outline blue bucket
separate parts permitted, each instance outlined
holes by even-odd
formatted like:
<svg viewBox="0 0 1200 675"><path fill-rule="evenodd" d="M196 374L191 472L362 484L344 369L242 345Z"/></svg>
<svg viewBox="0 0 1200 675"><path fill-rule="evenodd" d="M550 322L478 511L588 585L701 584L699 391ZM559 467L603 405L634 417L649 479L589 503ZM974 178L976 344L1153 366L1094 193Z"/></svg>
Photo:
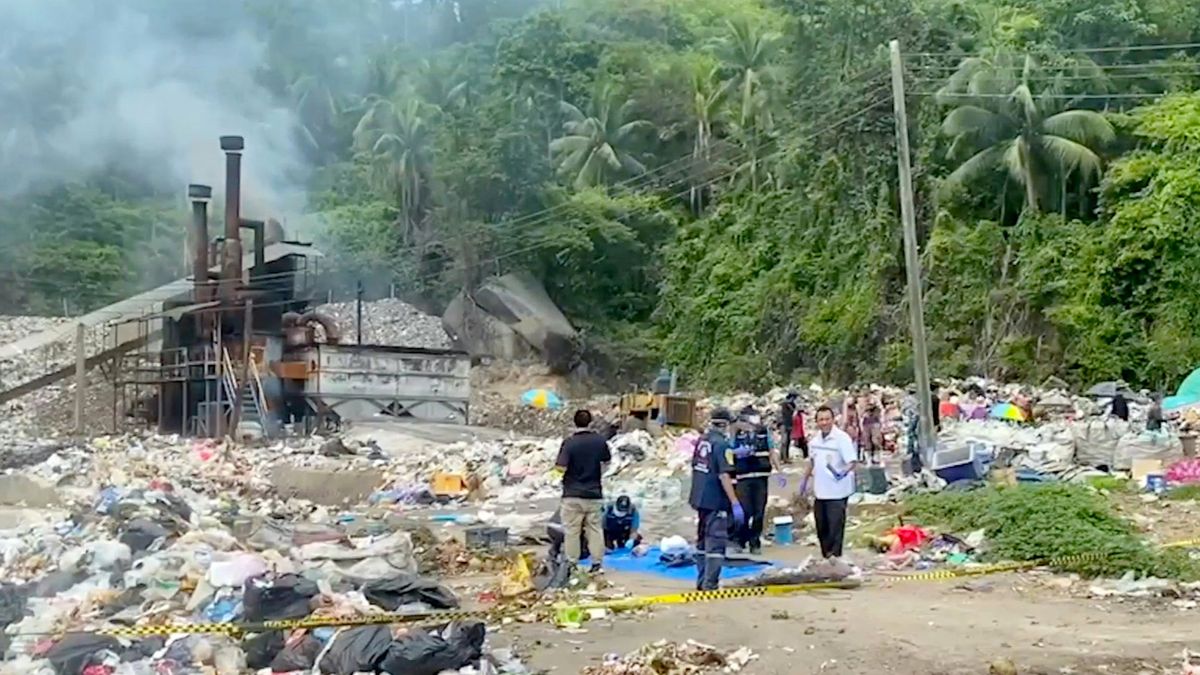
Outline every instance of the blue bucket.
<svg viewBox="0 0 1200 675"><path fill-rule="evenodd" d="M776 545L791 545L793 542L793 518L790 516L779 516L774 518L774 540Z"/></svg>
<svg viewBox="0 0 1200 675"><path fill-rule="evenodd" d="M1146 476L1146 489L1150 492L1161 494L1166 491L1166 482L1164 476L1160 474L1150 474Z"/></svg>

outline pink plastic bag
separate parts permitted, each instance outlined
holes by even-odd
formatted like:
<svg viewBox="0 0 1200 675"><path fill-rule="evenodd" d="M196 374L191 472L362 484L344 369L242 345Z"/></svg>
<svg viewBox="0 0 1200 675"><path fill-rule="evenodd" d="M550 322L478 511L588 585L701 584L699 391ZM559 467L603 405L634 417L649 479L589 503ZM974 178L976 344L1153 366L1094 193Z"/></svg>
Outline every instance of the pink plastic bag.
<svg viewBox="0 0 1200 675"><path fill-rule="evenodd" d="M1184 459L1173 464L1167 469L1166 476L1166 480L1171 484L1185 484L1200 483L1200 459Z"/></svg>

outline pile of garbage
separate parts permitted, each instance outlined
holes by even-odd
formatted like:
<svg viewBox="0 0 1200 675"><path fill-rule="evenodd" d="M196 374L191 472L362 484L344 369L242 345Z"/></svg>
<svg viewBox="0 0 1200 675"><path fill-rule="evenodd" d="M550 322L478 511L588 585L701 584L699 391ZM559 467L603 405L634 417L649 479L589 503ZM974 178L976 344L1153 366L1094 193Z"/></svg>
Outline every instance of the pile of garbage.
<svg viewBox="0 0 1200 675"><path fill-rule="evenodd" d="M449 349L451 344L439 318L431 316L398 299L387 298L362 303L362 340L363 344L437 349ZM321 305L317 311L333 318L341 329L345 341L352 342L356 339L358 306L356 301Z"/></svg>
<svg viewBox="0 0 1200 675"><path fill-rule="evenodd" d="M584 675L691 675L708 672L739 672L759 657L747 647L741 647L731 652L725 652L713 646L690 640L683 642L660 640L622 656L614 654L606 656L603 665L585 667L580 671Z"/></svg>
<svg viewBox="0 0 1200 675"><path fill-rule="evenodd" d="M187 634L187 630L120 641L98 631L115 627L150 627L163 624L250 622L318 617L340 619L395 611L408 612L459 607L459 599L438 581L418 576L412 534L387 520L333 514L300 501L274 499L259 477L240 470L251 463L234 453L201 446L204 456L192 456L190 447L171 462L161 461L169 446L160 440L122 448L105 443L93 448L97 457L89 463L79 453L57 452L25 471L61 490L63 510L26 511L27 521L0 534L0 651L7 655L3 673L37 672L47 665L60 675L140 675L210 667L221 673L267 668L280 672L319 668L325 672L436 673L476 665L486 652L483 623L455 623L432 630L378 626L321 627L259 631L240 642L221 634ZM114 451L132 456L128 462L117 461Z"/></svg>

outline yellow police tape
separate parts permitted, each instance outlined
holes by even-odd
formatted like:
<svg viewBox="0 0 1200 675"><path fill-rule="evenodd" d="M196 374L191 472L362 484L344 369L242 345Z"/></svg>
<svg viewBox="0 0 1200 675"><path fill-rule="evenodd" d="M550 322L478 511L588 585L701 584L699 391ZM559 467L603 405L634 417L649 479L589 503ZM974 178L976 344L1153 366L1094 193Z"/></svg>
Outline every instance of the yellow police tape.
<svg viewBox="0 0 1200 675"><path fill-rule="evenodd" d="M1200 548L1200 539L1186 539L1188 540L1183 540L1166 543L1159 545L1159 548L1167 549L1172 548Z"/></svg>
<svg viewBox="0 0 1200 675"><path fill-rule="evenodd" d="M139 637L184 634L224 634L236 636L269 630L283 630L410 623L440 623L468 619L490 619L539 611L535 609L523 608L516 610L457 610L416 613L385 613L352 617L313 617L291 620L276 620L253 623L205 623L167 624L104 628L93 632L116 637ZM583 611L593 609L623 610L657 605L678 604L756 597L782 596L795 593L856 588L862 584L856 580L799 584L745 587L633 597L598 602L556 606L550 609L560 620L570 614L573 619ZM1011 562L957 569L933 571L883 577L890 581L934 581L968 577L1101 560L1106 556L1098 552L1023 562ZM1200 539L1190 539L1161 544L1158 548L1200 548Z"/></svg>
<svg viewBox="0 0 1200 675"><path fill-rule="evenodd" d="M945 570L940 570L900 575L890 575L883 578L894 581L932 581L993 574L1014 571L1018 571L1040 567L1060 567L1065 565L1102 560L1105 556L1099 553L1086 553L1074 555L1057 557L1033 561L1001 563L979 566Z"/></svg>

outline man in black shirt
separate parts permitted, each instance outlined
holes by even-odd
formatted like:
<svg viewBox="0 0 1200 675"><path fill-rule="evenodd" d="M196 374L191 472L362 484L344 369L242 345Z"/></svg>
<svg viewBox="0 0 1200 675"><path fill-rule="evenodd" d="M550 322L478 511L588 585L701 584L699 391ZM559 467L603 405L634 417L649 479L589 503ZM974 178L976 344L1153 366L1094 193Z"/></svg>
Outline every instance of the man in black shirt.
<svg viewBox="0 0 1200 675"><path fill-rule="evenodd" d="M591 572L601 572L604 547L602 475L611 456L607 442L603 437L588 429L592 423L592 414L586 410L579 410L574 415L575 433L563 441L556 463L557 468L563 472L563 488L561 510L564 532L564 546L567 560L570 565L578 565L581 553L581 535L586 535L591 556Z"/></svg>

